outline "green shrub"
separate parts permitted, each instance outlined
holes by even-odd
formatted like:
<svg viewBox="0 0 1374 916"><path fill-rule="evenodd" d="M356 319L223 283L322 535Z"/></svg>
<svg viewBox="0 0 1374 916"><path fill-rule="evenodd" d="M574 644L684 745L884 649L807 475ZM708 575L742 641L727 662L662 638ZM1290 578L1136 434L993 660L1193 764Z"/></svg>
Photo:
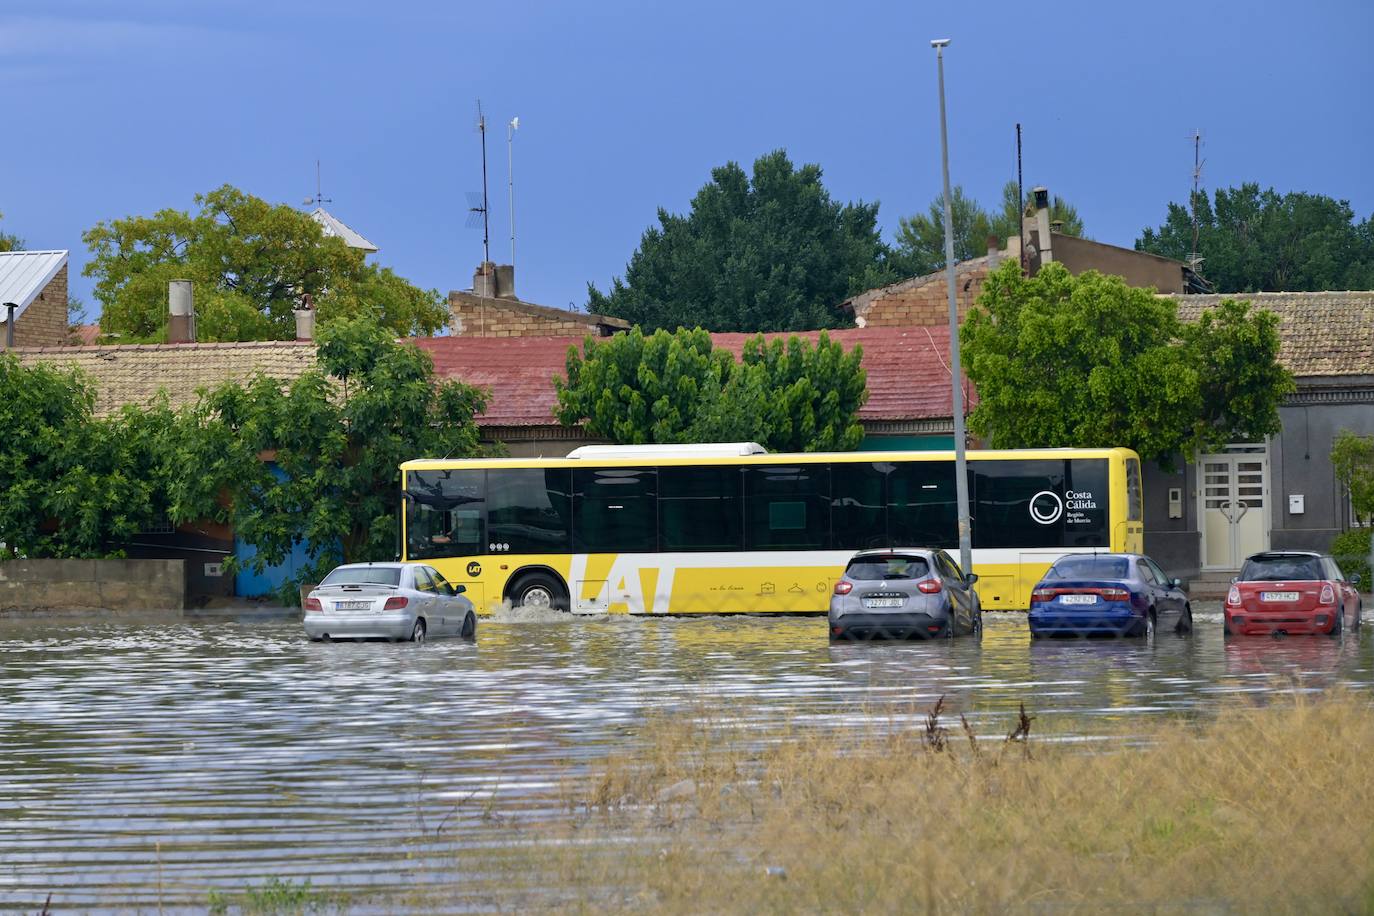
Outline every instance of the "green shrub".
<svg viewBox="0 0 1374 916"><path fill-rule="evenodd" d="M1348 579L1355 575L1360 575L1360 587L1362 591L1371 590L1371 572L1369 562L1371 547L1371 530L1367 528L1357 528L1343 532L1334 538L1331 545L1330 552Z"/></svg>

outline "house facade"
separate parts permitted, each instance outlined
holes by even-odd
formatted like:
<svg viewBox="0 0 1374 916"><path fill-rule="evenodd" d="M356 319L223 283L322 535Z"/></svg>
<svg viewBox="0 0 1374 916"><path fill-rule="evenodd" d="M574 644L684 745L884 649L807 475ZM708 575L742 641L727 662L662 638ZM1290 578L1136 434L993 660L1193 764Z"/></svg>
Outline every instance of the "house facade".
<svg viewBox="0 0 1374 916"><path fill-rule="evenodd" d="M1330 456L1334 440L1342 430L1374 436L1374 292L1319 292L1311 293L1259 293L1240 296L1196 295L1178 297L1180 318L1195 321L1202 311L1228 298L1242 299L1279 315L1280 361L1294 374L1298 389L1280 407L1281 432L1263 442L1233 443L1220 451L1179 460L1171 470L1148 466L1144 474L1146 550L1178 576L1228 578L1251 552L1281 548L1329 550L1334 537L1354 524L1347 494L1337 480Z"/></svg>
<svg viewBox="0 0 1374 916"><path fill-rule="evenodd" d="M62 346L68 342L68 268L69 252L65 250L0 252L0 349L6 349L12 332L14 348ZM14 317L13 329L8 326L11 312Z"/></svg>

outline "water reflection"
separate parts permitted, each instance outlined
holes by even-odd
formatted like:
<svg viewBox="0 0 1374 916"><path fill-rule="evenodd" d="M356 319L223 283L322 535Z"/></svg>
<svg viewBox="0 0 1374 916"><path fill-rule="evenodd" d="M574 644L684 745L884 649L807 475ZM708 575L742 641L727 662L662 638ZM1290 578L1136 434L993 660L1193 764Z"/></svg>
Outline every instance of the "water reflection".
<svg viewBox="0 0 1374 916"><path fill-rule="evenodd" d="M0 907L36 910L52 890L55 910L203 907L211 887L237 889L271 875L357 891L456 882L455 865L499 842L502 818L537 818L559 809L551 788L633 735L647 712L677 710L760 725L783 721L800 728L846 729L913 721L940 695L981 734L1004 734L1020 702L1038 717L1036 729L1062 734L1093 735L1107 723L1212 708L1227 695L1371 685L1371 638L1221 639L1219 615L1198 614L1199 634L1189 640L1162 633L1156 640L1030 641L1021 618L990 615L984 639L904 643L829 644L820 618L611 619L524 623L483 620L476 644L452 640L424 645L308 643L294 623L128 622L98 624L0 621Z"/></svg>

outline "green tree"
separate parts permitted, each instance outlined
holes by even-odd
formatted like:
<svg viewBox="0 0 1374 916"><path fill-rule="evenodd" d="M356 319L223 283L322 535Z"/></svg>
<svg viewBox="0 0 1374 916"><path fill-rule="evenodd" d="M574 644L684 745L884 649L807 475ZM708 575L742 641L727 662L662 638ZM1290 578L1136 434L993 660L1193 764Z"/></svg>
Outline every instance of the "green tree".
<svg viewBox="0 0 1374 916"><path fill-rule="evenodd" d="M1338 480L1349 494L1357 522L1367 525L1374 520L1374 436L1362 436L1343 428L1334 441L1330 458Z"/></svg>
<svg viewBox="0 0 1374 916"><path fill-rule="evenodd" d="M277 380L261 376L245 388L231 383L205 393L179 424L173 466L183 470L170 482L173 509L176 519L210 518L233 525L237 535L258 549L252 565L257 571L281 563L297 543L311 546L316 561L282 592L285 598L300 581L316 581L336 563L390 558L395 551L400 462L425 455L466 457L480 452L474 416L484 407L484 394L468 385L434 379L431 357L413 345L395 343L391 332L369 318L340 318L320 328L319 369L306 373L286 388Z"/></svg>
<svg viewBox="0 0 1374 916"><path fill-rule="evenodd" d="M23 239L16 235L0 230L0 252L16 251L24 249L26 243ZM0 213L0 219L3 219L3 213Z"/></svg>
<svg viewBox="0 0 1374 916"><path fill-rule="evenodd" d="M396 335L429 334L443 326L448 312L439 291L418 289L388 270L365 262L364 253L350 248L339 238L324 236L319 225L308 215L286 205L273 205L227 185L196 198L198 214L166 209L149 217L135 216L98 224L82 236L94 255L83 273L96 279L95 294L102 306L101 330L127 341L165 339L168 280L189 279L195 283L198 339L209 341L291 339L295 336L294 312L309 294L322 325L339 318L370 314Z"/></svg>
<svg viewBox="0 0 1374 916"><path fill-rule="evenodd" d="M659 209L658 226L647 229L622 278L616 278L605 295L589 284L588 311L625 318L648 330L703 326L718 331L761 331L804 330L836 326L843 319L836 306L848 296L894 279L887 263L888 252L876 227L877 205L834 203L821 182L821 169L815 164L796 169L782 150L761 157L754 163L752 178L734 161L712 171L712 180L697 192L685 217Z"/></svg>
<svg viewBox="0 0 1374 916"><path fill-rule="evenodd" d="M124 542L167 516L166 480L173 416L163 403L142 411L128 406L112 418L96 418L94 388L78 373L41 364L25 368L12 353L0 354L0 454L0 557L87 558L118 555Z"/></svg>
<svg viewBox="0 0 1374 916"><path fill-rule="evenodd" d="M1009 181L1003 186L1000 210L990 218L990 233L998 238L1000 244L1004 244L1007 238L1019 235L1023 217L1032 214L1034 201L1033 191L1027 191L1024 200L1018 201L1017 182ZM1056 194L1051 199L1049 218L1052 224L1059 221L1061 234L1082 237L1084 233L1084 224L1075 207Z"/></svg>
<svg viewBox="0 0 1374 916"><path fill-rule="evenodd" d="M1357 223L1348 202L1321 195L1297 192L1279 194L1271 188L1262 191L1257 183L1243 183L1240 187L1217 190L1211 202L1204 191L1196 197L1198 229L1197 253L1203 260L1201 272L1219 292L1362 290L1374 287L1374 224L1369 217ZM1169 203L1163 226L1144 229L1135 248L1185 261L1191 257L1193 241L1193 217L1183 204Z"/></svg>
<svg viewBox="0 0 1374 916"><path fill-rule="evenodd" d="M1046 265L1033 278L1022 277L1017 264L1008 263L994 272L960 332L968 374L977 387L980 401L970 416L970 428L997 447L1127 446L1168 468L1177 455L1218 447L1229 441L1250 441L1279 431L1278 404L1293 387L1291 375L1278 364L1277 319L1269 312L1251 312L1245 303L1225 302L1192 327L1178 321L1175 302L1126 285L1121 279L1089 271L1075 277L1059 264Z"/></svg>
<svg viewBox="0 0 1374 916"><path fill-rule="evenodd" d="M1033 194L1028 191L1024 203L1018 204L1017 184L1013 181L1003 186L1000 210L990 214L958 185L951 192L951 218L956 263L985 255L989 238L995 238L1000 249L1008 238L1019 235L1023 215L1032 212ZM925 213L900 219L893 259L894 266L905 276L920 276L941 270L945 267L943 210L944 200L942 193L932 201ZM1082 237L1084 227L1075 207L1056 195L1051 201L1050 220L1062 222L1060 233Z"/></svg>
<svg viewBox="0 0 1374 916"><path fill-rule="evenodd" d="M896 238L895 255L903 273L909 276L921 276L943 269L945 265L944 198L942 193L932 201L926 212L900 219ZM986 254L991 225L987 212L958 185L951 191L951 221L956 263Z"/></svg>
<svg viewBox="0 0 1374 916"><path fill-rule="evenodd" d="M756 441L774 451L824 451L856 448L864 433L855 416L867 397L860 347L847 353L823 332L815 345L801 338L768 341L760 335L746 343L739 363L727 351L714 349L709 334L700 329L655 332L645 336L638 328L605 340L586 339L581 353L570 347L566 380L555 379L559 421L566 425L582 424L589 434L622 443L685 443L715 441Z"/></svg>

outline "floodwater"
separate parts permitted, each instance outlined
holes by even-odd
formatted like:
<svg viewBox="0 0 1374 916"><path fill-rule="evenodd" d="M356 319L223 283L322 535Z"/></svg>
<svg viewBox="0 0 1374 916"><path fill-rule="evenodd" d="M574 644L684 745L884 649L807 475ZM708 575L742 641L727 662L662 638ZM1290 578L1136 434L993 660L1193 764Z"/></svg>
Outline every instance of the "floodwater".
<svg viewBox="0 0 1374 916"><path fill-rule="evenodd" d="M350 908L388 910L390 896L418 886L462 888L461 863L496 847L502 823L557 814L556 786L634 735L647 712L680 709L747 724L856 729L915 717L943 694L950 714L964 713L980 734L1004 735L1020 703L1050 732L1088 737L1143 717L1211 710L1228 695L1374 686L1374 628L1359 637L1222 640L1215 604L1190 639L1162 633L1152 646L1136 640L1030 642L1021 615L989 615L985 638L923 644L829 644L821 618L483 619L475 642L313 644L294 622L0 620L0 909L37 912L51 893L53 912L202 910L219 893L238 892L272 878L344 894Z"/></svg>

